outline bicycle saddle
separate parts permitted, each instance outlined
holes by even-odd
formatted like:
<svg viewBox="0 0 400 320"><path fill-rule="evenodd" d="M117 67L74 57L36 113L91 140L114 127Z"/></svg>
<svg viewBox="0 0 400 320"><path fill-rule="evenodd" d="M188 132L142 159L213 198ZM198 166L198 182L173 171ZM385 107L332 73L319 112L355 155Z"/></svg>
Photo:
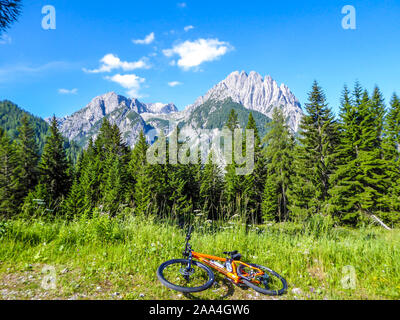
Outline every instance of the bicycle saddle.
<svg viewBox="0 0 400 320"><path fill-rule="evenodd" d="M223 254L225 254L231 257L232 260L240 260L242 256L236 249L235 251L229 252L223 252Z"/></svg>

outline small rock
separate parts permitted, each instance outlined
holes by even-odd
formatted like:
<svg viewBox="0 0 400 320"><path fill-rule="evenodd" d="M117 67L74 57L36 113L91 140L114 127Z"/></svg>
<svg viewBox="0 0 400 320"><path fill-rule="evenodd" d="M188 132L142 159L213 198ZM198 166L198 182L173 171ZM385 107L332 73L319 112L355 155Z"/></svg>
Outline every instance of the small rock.
<svg viewBox="0 0 400 320"><path fill-rule="evenodd" d="M144 298L145 296L146 295L142 293L138 296L141 298Z"/></svg>

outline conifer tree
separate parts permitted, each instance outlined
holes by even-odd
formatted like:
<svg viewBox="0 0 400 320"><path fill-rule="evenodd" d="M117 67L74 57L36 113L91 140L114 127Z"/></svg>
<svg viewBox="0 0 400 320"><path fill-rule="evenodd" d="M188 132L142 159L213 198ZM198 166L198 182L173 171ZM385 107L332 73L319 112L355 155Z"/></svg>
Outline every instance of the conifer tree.
<svg viewBox="0 0 400 320"><path fill-rule="evenodd" d="M383 99L379 90L376 87L370 101L366 100L369 95L365 94L360 114L362 119L361 124L361 130L362 134L361 138L360 149L358 157L361 171L358 181L360 181L363 187L363 192L359 195L360 201L359 210L363 218L367 214L375 213L383 218L384 214L388 209L388 204L385 195L390 186L389 171L391 168L387 166L388 162L382 159L382 143L381 134L383 126L383 112L384 108Z"/></svg>
<svg viewBox="0 0 400 320"><path fill-rule="evenodd" d="M193 204L191 199L187 195L186 185L187 183L185 176L182 175L183 171L178 169L170 173L169 182L170 187L172 192L169 199L171 203L171 211L172 217L178 221L179 225L182 225L190 219L193 208Z"/></svg>
<svg viewBox="0 0 400 320"><path fill-rule="evenodd" d="M63 203L63 212L65 217L74 218L74 217L78 217L82 214L84 213L84 199L82 187L79 182L78 178L75 178L73 182L68 195Z"/></svg>
<svg viewBox="0 0 400 320"><path fill-rule="evenodd" d="M101 198L100 189L101 182L102 177L101 172L101 161L97 155L91 153L89 148L85 153L84 160L85 165L82 171L80 178L80 186L82 190L83 198L83 208L84 212L90 214L91 212L99 202Z"/></svg>
<svg viewBox="0 0 400 320"><path fill-rule="evenodd" d="M147 144L145 136L142 130L141 130L137 141L135 144L134 148L132 149L131 156L129 163L129 172L134 180L139 170L146 165L147 162L146 157L146 153L148 149L148 144Z"/></svg>
<svg viewBox="0 0 400 320"><path fill-rule="evenodd" d="M120 206L124 204L125 197L124 196L126 191L124 181L126 181L126 175L125 168L123 164L121 159L115 153L114 155L110 154L106 160L107 166L106 180L104 181L103 198L102 202L104 207L104 210L112 216L113 216L117 213Z"/></svg>
<svg viewBox="0 0 400 320"><path fill-rule="evenodd" d="M209 154L208 159L203 171L201 179L200 194L202 204L202 208L203 212L207 212L210 219L218 219L221 213L221 198L223 185L222 174L220 169L217 164L213 160L213 154L212 150Z"/></svg>
<svg viewBox="0 0 400 320"><path fill-rule="evenodd" d="M136 174L136 182L134 190L135 212L137 214L157 214L161 215L165 213L170 213L169 209L170 188L169 190L168 172L169 166L164 157L168 160L168 156L163 153L166 150L160 150L164 145L165 137L162 132L161 133L156 142L151 146L155 151L154 156L156 157L160 156L163 163L148 163L144 166L140 167ZM168 151L168 145L166 149ZM160 151L163 154L159 154Z"/></svg>
<svg viewBox="0 0 400 320"><path fill-rule="evenodd" d="M270 130L264 138L264 153L267 160L267 180L264 191L262 207L263 209L263 218L266 220L274 219L278 221L283 221L289 219L289 207L288 194L291 183L293 155L294 142L294 138L286 124L284 116L282 112L279 108L275 108L273 114L272 122L268 126Z"/></svg>
<svg viewBox="0 0 400 320"><path fill-rule="evenodd" d="M18 191L21 187L19 178L20 174L18 170L18 164L16 155L10 139L6 133L0 128L0 218L9 218L17 213L17 209L19 204L16 195Z"/></svg>
<svg viewBox="0 0 400 320"><path fill-rule="evenodd" d="M59 131L56 119L54 115L51 121L50 134L47 138L39 165L40 175L40 181L45 187L49 195L50 201L55 201L66 195L68 193L70 185L70 178L68 175L69 164L66 157L65 151L63 147L63 138Z"/></svg>
<svg viewBox="0 0 400 320"><path fill-rule="evenodd" d="M400 147L400 100L396 94L393 94L390 104L390 108L388 113L385 119L384 126L384 146L385 158L389 160L393 160L397 163L399 161Z"/></svg>
<svg viewBox="0 0 400 320"><path fill-rule="evenodd" d="M300 126L300 131L299 146L296 154L297 174L292 195L294 196L293 203L296 205L301 205L308 215L319 213L323 210L328 198L328 192L330 188L329 178L332 173L335 169L335 160L334 156L338 142L338 136L337 125L333 115L326 102L325 93L315 80L309 95L309 101L306 105L307 114L302 119ZM304 199L304 186L307 186L308 193Z"/></svg>
<svg viewBox="0 0 400 320"><path fill-rule="evenodd" d="M265 186L263 194L262 208L263 220L266 221L273 221L279 219L280 215L281 206L280 205L278 190L276 180L276 176L272 174L267 176L267 178L265 182Z"/></svg>
<svg viewBox="0 0 400 320"><path fill-rule="evenodd" d="M21 125L19 129L19 133L17 141L17 147L16 149L19 165L21 187L20 194L20 200L27 195L30 190L33 190L38 181L38 169L39 155L38 146L36 142L35 133L33 126L29 123L29 119L25 113L21 120Z"/></svg>
<svg viewBox="0 0 400 320"><path fill-rule="evenodd" d="M244 175L243 188L243 193L247 201L246 209L249 215L249 219L255 222L260 222L262 217L262 213L261 206L263 195L266 179L267 172L266 167L266 162L264 156L262 152L262 147L261 140L259 135L257 126L252 113L250 113L246 130L254 130L254 168L253 172L245 176ZM246 141L246 136L243 140ZM244 142L244 149L246 145Z"/></svg>
<svg viewBox="0 0 400 320"><path fill-rule="evenodd" d="M145 166L138 168L138 171L136 173L136 182L134 188L134 196L135 214L148 214L152 212L154 207L151 207L151 202L155 200L155 195L153 196L151 188L152 184L152 179L151 172L152 166L159 166L157 165L152 165L146 164Z"/></svg>
<svg viewBox="0 0 400 320"><path fill-rule="evenodd" d="M343 104L342 111L342 120L341 141L339 153L345 156L341 161L336 172L332 177L333 187L331 191L332 212L343 222L355 224L365 219L372 213L386 219L389 206L386 195L387 191L390 187L390 171L392 170L387 161L383 159L381 134L383 129L384 104L382 96L378 88L375 88L371 99L366 91L361 94L357 83L353 94L352 109Z"/></svg>
<svg viewBox="0 0 400 320"><path fill-rule="evenodd" d="M22 205L21 214L22 212L23 217L30 219L36 217L43 216L41 215L46 214L52 209L49 209L50 202L48 193L45 186L39 182L33 190L29 192L27 196L26 196ZM63 212L68 214L65 211Z"/></svg>
<svg viewBox="0 0 400 320"><path fill-rule="evenodd" d="M358 220L358 199L357 195L362 192L362 186L357 180L360 173L360 167L358 159L359 151L359 146L361 139L361 132L360 125L361 121L360 110L362 103L362 89L359 83L356 82L352 96L345 85L341 102L339 129L340 141L336 155L338 165L337 169L330 179L331 187L330 192L329 211L334 217L339 222L355 224Z"/></svg>
<svg viewBox="0 0 400 320"><path fill-rule="evenodd" d="M185 191L187 196L191 201L193 205L193 209L201 209L201 201L200 192L201 180L202 170L201 155L198 147L197 152L196 163L191 163L184 165L182 169L184 170L183 176L186 177L186 189ZM190 152L196 152L196 150L191 150L189 153L190 156Z"/></svg>
<svg viewBox="0 0 400 320"><path fill-rule="evenodd" d="M22 0L4 0L0 2L0 36L15 22L16 22L22 10Z"/></svg>
<svg viewBox="0 0 400 320"><path fill-rule="evenodd" d="M390 189L386 192L387 201L389 204L391 214L393 222L400 222L400 101L396 94L393 94L390 104L390 108L384 122L384 130L383 147L384 157L387 162L387 167L393 169L388 171L391 183Z"/></svg>
<svg viewBox="0 0 400 320"><path fill-rule="evenodd" d="M242 186L240 178L237 174L236 170L238 166L235 161L234 154L234 140L233 138L234 130L239 128L238 115L233 108L230 113L226 124L226 128L229 129L232 136L232 161L226 166L224 195L227 207L227 214L232 215L238 208L241 205L240 202L242 199Z"/></svg>

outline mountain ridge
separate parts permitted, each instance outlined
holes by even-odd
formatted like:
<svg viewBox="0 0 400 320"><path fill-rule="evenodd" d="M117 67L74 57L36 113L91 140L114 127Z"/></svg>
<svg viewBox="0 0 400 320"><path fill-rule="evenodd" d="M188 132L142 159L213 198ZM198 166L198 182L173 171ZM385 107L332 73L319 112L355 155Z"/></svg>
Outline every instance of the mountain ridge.
<svg viewBox="0 0 400 320"><path fill-rule="evenodd" d="M290 128L296 133L303 113L300 102L285 84L278 85L270 76L263 77L253 70L249 73L234 71L204 94L195 100L193 104L188 106L180 112L173 103L144 103L134 98L127 98L114 92L110 92L93 98L88 105L69 116L59 118L60 130L64 136L77 142L84 147L90 137L96 137L100 121L105 117L118 126L124 139L128 145L133 146L141 130L145 132L148 142L152 142L157 134L155 132L161 129L167 134L171 131L167 124L171 122L187 126L187 132L195 133L202 122L206 123L209 114L202 113L202 118L195 123L189 123L190 116L197 109L209 101L214 101L213 108L217 109L221 107L227 99L231 99L233 103L239 104L248 110L261 113L266 116L265 120L272 118L273 109L277 107L282 108Z"/></svg>

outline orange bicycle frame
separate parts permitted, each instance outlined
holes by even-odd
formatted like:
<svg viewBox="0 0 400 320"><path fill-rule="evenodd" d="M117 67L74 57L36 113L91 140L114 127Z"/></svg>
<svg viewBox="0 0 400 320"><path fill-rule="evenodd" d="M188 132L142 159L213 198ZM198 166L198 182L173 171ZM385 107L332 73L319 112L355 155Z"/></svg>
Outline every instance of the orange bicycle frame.
<svg viewBox="0 0 400 320"><path fill-rule="evenodd" d="M192 251L192 257L223 274L230 279L236 284L239 284L241 281L239 276L237 272L238 265L243 265L256 271L258 273L254 276L260 276L265 273L260 269L249 265L245 263L238 260L232 260L232 272L230 272L226 269L219 266L213 263L212 261L226 262L228 259L215 256L200 253Z"/></svg>

